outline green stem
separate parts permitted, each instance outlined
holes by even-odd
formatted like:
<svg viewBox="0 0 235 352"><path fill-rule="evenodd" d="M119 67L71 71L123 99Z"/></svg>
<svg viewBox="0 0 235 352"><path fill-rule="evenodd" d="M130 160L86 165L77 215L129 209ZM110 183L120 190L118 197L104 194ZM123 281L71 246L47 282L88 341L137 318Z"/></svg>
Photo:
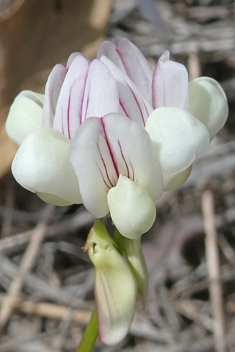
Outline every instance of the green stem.
<svg viewBox="0 0 235 352"><path fill-rule="evenodd" d="M93 349L95 345L97 337L98 337L98 326L97 315L97 311L96 307L95 307L90 320L87 326L82 339L78 348L76 351L77 352L92 352Z"/></svg>

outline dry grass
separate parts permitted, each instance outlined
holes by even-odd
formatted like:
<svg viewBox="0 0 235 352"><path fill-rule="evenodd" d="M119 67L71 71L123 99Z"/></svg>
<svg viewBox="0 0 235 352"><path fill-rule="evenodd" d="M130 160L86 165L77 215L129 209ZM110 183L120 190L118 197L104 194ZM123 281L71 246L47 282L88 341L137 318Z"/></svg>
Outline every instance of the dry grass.
<svg viewBox="0 0 235 352"><path fill-rule="evenodd" d="M210 76L220 81L228 96L230 113L227 125L213 141L210 150L194 167L191 177L179 190L167 193L158 203L158 215L155 225L149 233L143 236L143 247L150 275L150 288L148 304L144 313L137 303L136 313L129 335L118 347L106 347L97 342L96 351L137 352L233 352L235 348L235 215L235 115L235 47L233 1L154 1L154 11L139 10L133 0L115 0L109 22L108 37L115 41L125 35L141 48L153 65L165 49L170 49L172 56L188 66L190 77L194 78L201 74ZM94 272L88 258L81 249L94 219L80 205L66 208L52 208L44 204L34 195L21 188L9 174L0 180L0 223L1 227L0 250L0 319L1 329L0 352L70 352L75 351L94 305L93 288ZM111 227L109 218L106 224Z"/></svg>

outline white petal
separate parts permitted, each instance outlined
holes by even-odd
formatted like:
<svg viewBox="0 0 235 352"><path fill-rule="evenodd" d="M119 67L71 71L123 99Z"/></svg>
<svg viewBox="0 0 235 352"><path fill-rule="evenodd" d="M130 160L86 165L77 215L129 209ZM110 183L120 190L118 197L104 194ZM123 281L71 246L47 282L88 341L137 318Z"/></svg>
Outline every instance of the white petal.
<svg viewBox="0 0 235 352"><path fill-rule="evenodd" d="M177 174L173 175L169 175L168 179L170 180L168 181L167 181L166 185L164 189L166 191L172 190L177 188L186 181L189 177L191 173L192 167L193 166L189 166L188 168Z"/></svg>
<svg viewBox="0 0 235 352"><path fill-rule="evenodd" d="M50 74L47 81L45 89L45 99L43 109L43 127L52 127L53 125L54 118L58 99L63 82L67 73L67 69L62 65L60 64L56 64L58 65L55 65Z"/></svg>
<svg viewBox="0 0 235 352"><path fill-rule="evenodd" d="M112 62L106 57L102 56L100 59L109 69L117 83L119 92L120 104L124 114L131 119L140 125L145 126L146 121L149 115L153 110L153 108L130 78L126 75Z"/></svg>
<svg viewBox="0 0 235 352"><path fill-rule="evenodd" d="M169 176L179 173L187 168L207 150L210 141L208 132L204 125L200 121L187 111L179 108L174 108L166 107L156 109L150 116L146 125L146 129L150 136L154 144L156 153L163 171L165 183L169 181Z"/></svg>
<svg viewBox="0 0 235 352"><path fill-rule="evenodd" d="M43 100L44 96L31 91L22 91L15 99L10 109L6 123L6 130L9 137L18 144L20 145L26 137L37 129L42 126L42 112Z"/></svg>
<svg viewBox="0 0 235 352"><path fill-rule="evenodd" d="M13 175L20 184L27 189L36 192L50 194L60 198L69 203L81 203L77 178L69 159L70 141L64 136L56 130L48 128L41 128L27 137L20 146L13 161L12 168Z"/></svg>
<svg viewBox="0 0 235 352"><path fill-rule="evenodd" d="M195 116L202 122L204 123L208 130L211 138L222 128L226 121L228 114L228 108L227 99L225 94L221 86L213 79L206 77L202 77L194 80L189 84L189 111Z"/></svg>
<svg viewBox="0 0 235 352"><path fill-rule="evenodd" d="M60 93L56 109L54 124L54 128L59 131L70 139L74 139L73 138L79 126L82 122L82 111L83 101L85 89L89 66L89 62L83 55L79 54L73 60L63 83Z"/></svg>
<svg viewBox="0 0 235 352"><path fill-rule="evenodd" d="M121 175L120 174L119 180L116 187L112 188L108 193L108 203L111 217L115 225L121 234L126 237L131 239L135 239L139 238L142 234L148 231L152 226L155 220L156 214L156 208L154 203L147 191L146 188L127 178Z"/></svg>
<svg viewBox="0 0 235 352"><path fill-rule="evenodd" d="M93 60L90 66L88 75L87 79L86 88L84 94L83 108L82 117L82 121L90 117L100 117L111 112L119 112L119 101L118 88L116 83L108 68L103 63L98 60Z"/></svg>
<svg viewBox="0 0 235 352"><path fill-rule="evenodd" d="M153 74L153 81L152 85L153 93L153 106L155 109L161 107L178 107L182 108L187 109L188 103L188 74L186 68L182 64L169 60L169 52L165 52L159 60Z"/></svg>

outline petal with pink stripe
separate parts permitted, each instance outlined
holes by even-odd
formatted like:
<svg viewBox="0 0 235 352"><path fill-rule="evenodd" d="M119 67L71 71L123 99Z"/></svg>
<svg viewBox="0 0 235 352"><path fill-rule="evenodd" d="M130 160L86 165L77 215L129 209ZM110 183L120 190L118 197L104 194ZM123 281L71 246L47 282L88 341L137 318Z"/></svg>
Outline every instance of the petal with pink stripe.
<svg viewBox="0 0 235 352"><path fill-rule="evenodd" d="M119 93L120 105L124 114L139 125L145 126L146 121L148 117L153 110L152 106L148 102L138 88L130 78L124 73L111 61L106 57L102 56L100 60L107 65L109 69L117 83Z"/></svg>
<svg viewBox="0 0 235 352"><path fill-rule="evenodd" d="M91 212L97 217L104 217L109 211L107 203L107 193L109 189L116 186L120 174L121 174L141 185L145 187L153 199L159 198L162 192L163 184L161 169L157 160L154 149L148 134L144 129L122 115L114 114L109 114L101 118L89 118L80 128L72 143L71 150L71 160L79 181L81 195L85 206Z"/></svg>
<svg viewBox="0 0 235 352"><path fill-rule="evenodd" d="M57 104L55 117L54 124L54 128L58 130L70 139L74 139L73 138L79 126L82 122L82 107L84 95L89 66L89 63L86 58L82 55L77 55L73 60L67 74L63 84Z"/></svg>

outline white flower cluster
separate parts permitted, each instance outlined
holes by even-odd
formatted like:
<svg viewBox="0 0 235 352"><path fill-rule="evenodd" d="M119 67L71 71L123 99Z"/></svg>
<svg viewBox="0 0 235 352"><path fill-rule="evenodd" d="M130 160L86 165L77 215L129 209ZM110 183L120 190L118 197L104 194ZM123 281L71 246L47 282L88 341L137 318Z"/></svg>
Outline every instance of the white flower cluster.
<svg viewBox="0 0 235 352"><path fill-rule="evenodd" d="M59 64L53 68L46 85L45 96L29 91L23 91L16 98L10 110L6 125L7 132L10 138L20 145L12 166L14 177L22 186L31 191L47 202L58 205L81 203L98 219L110 213L114 223L123 236L134 239L138 238L152 226L156 213L154 201L160 197L163 191L177 187L187 179L191 170L192 163L206 151L212 138L222 127L227 119L228 109L226 97L221 87L215 80L205 77L199 78L188 83L188 73L184 66L169 59L169 52L164 53L153 71L140 51L128 39L122 38L117 46L107 41L103 42L99 49L97 59L91 62L82 53L73 53L69 58L66 67Z"/></svg>

